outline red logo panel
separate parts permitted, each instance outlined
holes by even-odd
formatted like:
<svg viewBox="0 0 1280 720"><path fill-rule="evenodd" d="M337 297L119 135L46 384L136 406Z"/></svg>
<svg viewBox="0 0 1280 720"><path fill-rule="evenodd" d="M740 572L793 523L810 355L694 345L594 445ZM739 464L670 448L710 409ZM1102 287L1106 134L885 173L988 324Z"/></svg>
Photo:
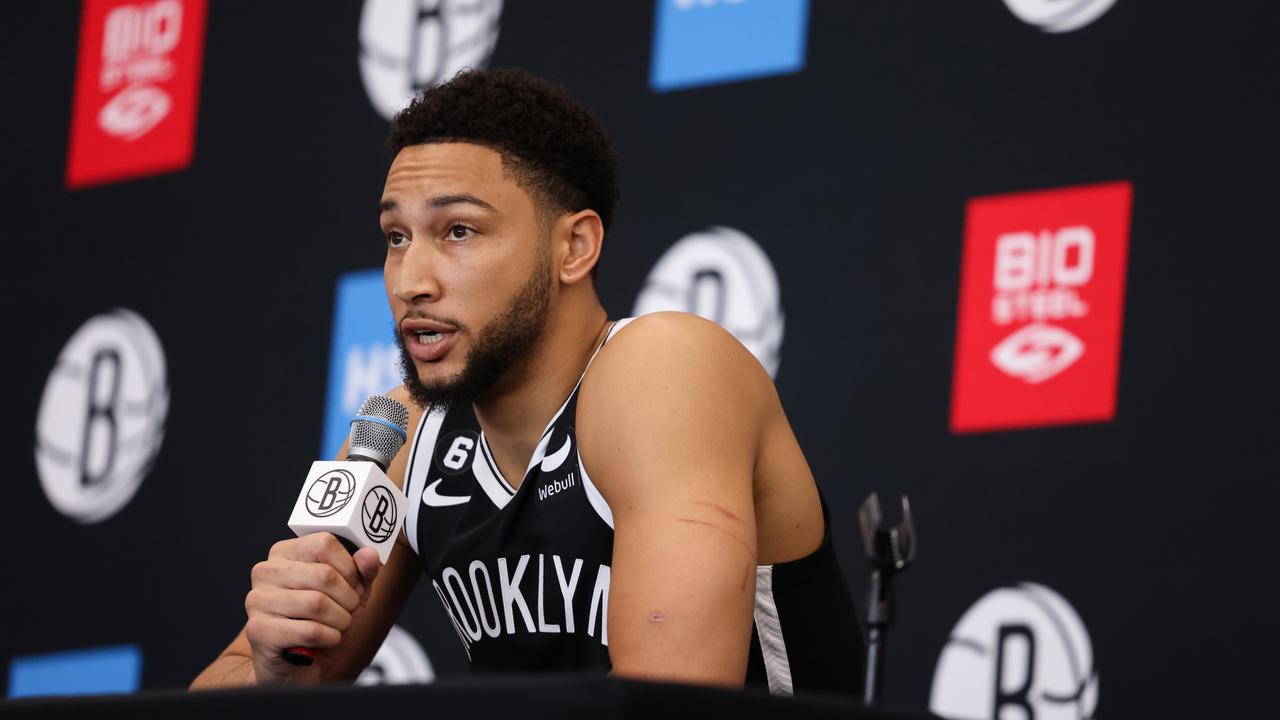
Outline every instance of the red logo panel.
<svg viewBox="0 0 1280 720"><path fill-rule="evenodd" d="M66 182L70 189L187 168L192 159L206 8L205 0L85 0L83 7Z"/></svg>
<svg viewBox="0 0 1280 720"><path fill-rule="evenodd" d="M968 202L953 387L951 429L958 433L1110 420L1114 418L1132 190L1126 181L978 198Z"/></svg>

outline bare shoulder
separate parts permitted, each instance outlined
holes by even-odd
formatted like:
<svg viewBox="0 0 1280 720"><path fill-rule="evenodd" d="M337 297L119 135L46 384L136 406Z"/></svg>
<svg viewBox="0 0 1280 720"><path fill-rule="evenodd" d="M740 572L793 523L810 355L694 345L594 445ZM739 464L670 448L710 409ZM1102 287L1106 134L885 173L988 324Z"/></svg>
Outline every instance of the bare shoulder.
<svg viewBox="0 0 1280 720"><path fill-rule="evenodd" d="M767 372L738 340L716 324L690 313L664 312L640 316L618 331L603 347L585 375L578 399L578 430L584 446L596 444L602 434L639 437L622 429L637 424L667 423L669 427L714 424L737 427L750 434L777 406L777 395Z"/></svg>
<svg viewBox="0 0 1280 720"><path fill-rule="evenodd" d="M772 382L760 364L734 336L716 324L694 314L679 312L658 312L635 318L610 339L588 370L587 377L596 380L593 385L628 383L629 379L651 380L657 376L665 377L668 384L680 385L691 380L702 381L712 376L745 392L765 390L772 393Z"/></svg>

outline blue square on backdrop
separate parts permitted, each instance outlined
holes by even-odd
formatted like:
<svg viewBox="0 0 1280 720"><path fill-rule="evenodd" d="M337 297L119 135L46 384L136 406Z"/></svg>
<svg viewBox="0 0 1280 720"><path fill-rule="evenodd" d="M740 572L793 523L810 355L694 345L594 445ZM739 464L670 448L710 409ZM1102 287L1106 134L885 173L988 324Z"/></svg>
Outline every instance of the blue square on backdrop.
<svg viewBox="0 0 1280 720"><path fill-rule="evenodd" d="M808 10L808 0L657 0L650 80L652 89L658 92L800 71L805 65Z"/></svg>
<svg viewBox="0 0 1280 720"><path fill-rule="evenodd" d="M373 394L383 394L402 383L399 368L399 353L394 333L394 323L386 296L382 268L348 272L340 276L336 286L334 320L332 330L321 455L326 459L335 457L348 435L350 421L364 399Z"/></svg>
<svg viewBox="0 0 1280 720"><path fill-rule="evenodd" d="M123 645L16 657L11 660L8 681L8 698L43 696L127 693L136 691L140 684L142 665L142 651L137 645Z"/></svg>

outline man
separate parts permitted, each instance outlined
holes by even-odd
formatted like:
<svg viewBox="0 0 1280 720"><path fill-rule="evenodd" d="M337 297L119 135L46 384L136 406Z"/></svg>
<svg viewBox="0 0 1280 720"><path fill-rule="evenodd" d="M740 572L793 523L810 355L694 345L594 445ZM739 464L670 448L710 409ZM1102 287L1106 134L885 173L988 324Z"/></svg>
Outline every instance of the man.
<svg viewBox="0 0 1280 720"><path fill-rule="evenodd" d="M410 407L410 438L387 472L410 498L405 530L384 568L371 549L351 555L328 533L281 541L253 571L244 630L192 686L349 681L369 662L424 569L433 582L475 670L599 669L623 676L733 686L760 685L782 694L812 689L859 691L862 643L852 603L835 559L822 500L766 371L729 333L696 316L669 312L610 323L595 291L594 275L616 199L614 157L600 123L559 87L519 71L469 71L421 95L396 118L389 144L397 153L386 178L379 221L387 246L385 280L404 360L405 384L390 393ZM283 660L286 648L315 648L315 663L301 668Z"/></svg>

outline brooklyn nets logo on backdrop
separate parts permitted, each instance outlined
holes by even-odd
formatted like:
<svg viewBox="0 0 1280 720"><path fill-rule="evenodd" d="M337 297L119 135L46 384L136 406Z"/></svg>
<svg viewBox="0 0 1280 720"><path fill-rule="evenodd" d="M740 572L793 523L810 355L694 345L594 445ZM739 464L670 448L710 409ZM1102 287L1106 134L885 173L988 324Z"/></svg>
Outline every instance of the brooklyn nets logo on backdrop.
<svg viewBox="0 0 1280 720"><path fill-rule="evenodd" d="M1016 17L1049 33L1063 33L1080 29L1091 23L1104 14L1115 4L1116 0L1005 0L1005 4Z"/></svg>
<svg viewBox="0 0 1280 720"><path fill-rule="evenodd" d="M487 65L497 41L502 0L366 0L362 13L359 31L361 75L372 105L388 120L405 107L418 92L448 79L464 68L482 68Z"/></svg>
<svg viewBox="0 0 1280 720"><path fill-rule="evenodd" d="M726 227L714 227L706 231L689 235L677 242L660 258L651 271L632 311L636 316L659 311L683 311L697 314L724 327L749 349L773 377L777 374L784 329L784 318L777 275L767 256L757 243L740 231Z"/></svg>
<svg viewBox="0 0 1280 720"><path fill-rule="evenodd" d="M958 720L1086 720L1093 717L1097 706L1099 679L1095 667L1089 635L1078 614L1064 598L1045 586L1024 582L1016 587L996 589L983 597L959 620L940 656L932 684L929 710L943 717Z"/></svg>
<svg viewBox="0 0 1280 720"><path fill-rule="evenodd" d="M110 518L131 500L149 470L161 446L169 402L164 351L155 332L141 316L124 308L94 317L79 328L63 348L46 383L37 416L35 457L40 483L51 504L63 514L85 524Z"/></svg>
<svg viewBox="0 0 1280 720"><path fill-rule="evenodd" d="M393 625L382 645L371 662L357 678L355 684L361 686L422 683L432 682L435 678L435 673L427 655L419 643L406 631L397 625Z"/></svg>

